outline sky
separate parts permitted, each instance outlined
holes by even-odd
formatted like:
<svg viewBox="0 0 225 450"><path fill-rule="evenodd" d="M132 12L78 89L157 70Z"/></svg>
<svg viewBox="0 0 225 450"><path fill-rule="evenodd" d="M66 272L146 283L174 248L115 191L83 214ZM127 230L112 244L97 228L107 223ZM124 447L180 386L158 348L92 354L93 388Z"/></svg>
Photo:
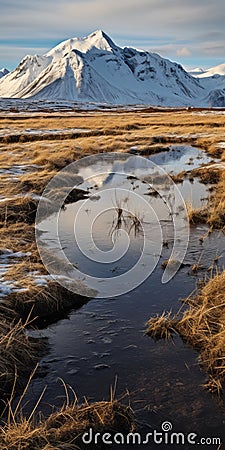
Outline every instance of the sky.
<svg viewBox="0 0 225 450"><path fill-rule="evenodd" d="M0 68L5 67L10 70L14 69L26 54L43 54L62 41L69 38L86 36L97 29L101 29L112 38L117 45L133 47L159 53L162 56L178 62L188 69L197 67L208 68L225 62L225 7L224 0L83 0L0 0L0 13L1 17L0 36Z"/></svg>

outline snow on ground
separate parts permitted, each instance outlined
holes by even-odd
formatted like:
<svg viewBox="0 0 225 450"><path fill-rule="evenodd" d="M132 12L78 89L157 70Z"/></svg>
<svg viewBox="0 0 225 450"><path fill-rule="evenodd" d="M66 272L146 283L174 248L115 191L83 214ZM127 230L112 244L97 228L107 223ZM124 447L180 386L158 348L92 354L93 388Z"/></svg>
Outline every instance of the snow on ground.
<svg viewBox="0 0 225 450"><path fill-rule="evenodd" d="M32 171L32 170L37 168L39 167L38 165L30 164L21 164L17 165L12 165L9 167L1 168L0 171L0 175L4 175L21 176L25 174L28 170Z"/></svg>
<svg viewBox="0 0 225 450"><path fill-rule="evenodd" d="M18 292L26 292L29 288L21 287L19 282L10 279L4 278L8 271L10 269L19 262L22 258L31 256L31 252L14 252L11 250L3 247L0 251L0 301L4 297L13 293ZM60 281L61 277L63 280L65 277L59 275L55 275L53 280L52 275L43 275L36 271L27 271L27 279L29 280L29 284L31 283L37 286L47 286L49 281L54 281L54 279L58 279Z"/></svg>
<svg viewBox="0 0 225 450"><path fill-rule="evenodd" d="M217 145L217 147L221 148L225 148L225 142L218 142Z"/></svg>
<svg viewBox="0 0 225 450"><path fill-rule="evenodd" d="M5 296L10 294L14 292L22 292L26 291L26 288L23 288L19 287L18 283L13 281L14 280L8 280L4 277L8 271L8 270L12 268L14 264L16 264L20 258L27 257L31 255L31 253L27 252L26 253L20 252L14 252L9 249L5 248L1 249L0 250L0 299Z"/></svg>
<svg viewBox="0 0 225 450"><path fill-rule="evenodd" d="M18 136L23 135L24 137L29 136L33 136L58 135L62 135L70 133L89 133L93 130L88 129L76 128L53 129L23 129L25 130L18 129L8 128L4 128L0 130L0 138L8 137L9 136Z"/></svg>

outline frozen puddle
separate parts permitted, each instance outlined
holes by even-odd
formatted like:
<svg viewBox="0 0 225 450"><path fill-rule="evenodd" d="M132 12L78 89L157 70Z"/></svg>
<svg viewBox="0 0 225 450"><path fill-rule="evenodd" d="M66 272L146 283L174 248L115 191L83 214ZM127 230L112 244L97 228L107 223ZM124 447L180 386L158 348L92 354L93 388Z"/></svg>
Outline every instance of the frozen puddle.
<svg viewBox="0 0 225 450"><path fill-rule="evenodd" d="M218 161L220 160L208 156L205 152L200 149L193 147L192 146L180 146L172 146L169 151L156 154L148 157L150 160L164 169L168 174L176 175L183 171L187 171L188 172L199 167L203 165L208 164L214 161Z"/></svg>

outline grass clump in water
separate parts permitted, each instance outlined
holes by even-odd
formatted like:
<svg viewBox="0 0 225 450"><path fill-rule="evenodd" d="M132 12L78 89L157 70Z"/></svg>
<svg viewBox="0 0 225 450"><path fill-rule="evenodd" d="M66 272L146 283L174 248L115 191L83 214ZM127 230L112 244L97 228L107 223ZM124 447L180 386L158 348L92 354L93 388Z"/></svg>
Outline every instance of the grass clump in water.
<svg viewBox="0 0 225 450"><path fill-rule="evenodd" d="M173 322L173 318L171 316L171 312L167 313L163 312L161 316L159 314L155 317L150 318L147 324L147 329L146 334L150 336L154 339L156 340L160 339L164 339L166 340L170 338L176 330Z"/></svg>

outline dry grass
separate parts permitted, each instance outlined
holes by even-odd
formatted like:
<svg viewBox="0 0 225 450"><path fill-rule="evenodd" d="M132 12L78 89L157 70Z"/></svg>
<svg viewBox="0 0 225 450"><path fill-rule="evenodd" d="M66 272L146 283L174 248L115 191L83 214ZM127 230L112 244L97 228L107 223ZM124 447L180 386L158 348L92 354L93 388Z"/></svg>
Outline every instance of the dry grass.
<svg viewBox="0 0 225 450"><path fill-rule="evenodd" d="M89 404L78 405L76 401L71 404L65 404L60 411L54 412L46 419L35 420L32 416L29 420L22 416L17 420L7 423L0 428L0 450L56 450L63 449L68 450L84 448L84 444L82 441L82 435L87 432L92 428L93 433L111 433L113 435L118 432L128 433L133 431L134 427L134 420L133 413L130 407L124 406L117 401L113 400L108 402L100 402ZM104 448L99 442L98 444L87 445L89 449Z"/></svg>
<svg viewBox="0 0 225 450"><path fill-rule="evenodd" d="M36 248L34 240L35 240L35 231L34 226L23 222L9 223L10 224L4 222L0 223L0 236L1 248L8 248L13 251L21 251L26 252L30 251L35 245L35 249Z"/></svg>
<svg viewBox="0 0 225 450"><path fill-rule="evenodd" d="M24 384L24 379L28 377L32 369L36 365L41 353L44 349L44 344L40 340L29 338L25 331L27 323L23 324L20 320L9 323L8 321L3 319L0 326L0 398L4 398L12 387L15 379L18 375L18 383L20 388Z"/></svg>
<svg viewBox="0 0 225 450"><path fill-rule="evenodd" d="M190 224L195 225L201 223L206 223L208 219L208 208L206 207L197 208L193 208L190 203L186 203L186 205L188 217Z"/></svg>
<svg viewBox="0 0 225 450"><path fill-rule="evenodd" d="M5 168L18 164L33 164L32 173L26 173L18 178L16 184L3 176L2 183L0 178L0 183L3 195L9 197L10 192L15 194L32 192L40 195L51 178L62 168L81 157L101 152L128 152L132 146L136 146L141 155L152 154L167 149L164 144L187 143L202 147L213 156L225 157L225 151L219 147L219 143L225 139L224 115L206 115L202 116L192 112L180 111L158 113L145 111L138 112L110 113L95 112L90 114L79 112L73 116L64 114L60 116L54 113L37 117L3 117L4 127L21 131L27 128L42 129L84 128L93 130L93 135L75 136L57 136L52 140L47 138L43 141L26 142L22 144L9 142L0 144L0 167ZM208 177L206 172L202 172L203 182ZM182 180L177 178L177 182Z"/></svg>
<svg viewBox="0 0 225 450"><path fill-rule="evenodd" d="M225 270L221 273L216 275L208 280L197 294L186 299L186 303L189 307L181 314L172 317L171 313L150 319L147 325L147 334L153 337L157 337L168 338L174 332L180 334L184 341L190 344L199 351L201 364L207 371L209 375L209 379L206 387L211 391L221 394L225 381Z"/></svg>
<svg viewBox="0 0 225 450"><path fill-rule="evenodd" d="M177 322L173 323L173 319L170 311L169 313L163 312L160 316L158 315L155 317L150 318L147 325L148 326L147 330L147 334L156 340L160 339L164 339L166 340L172 337L173 333L177 332L176 331L175 325L176 323Z"/></svg>
<svg viewBox="0 0 225 450"><path fill-rule="evenodd" d="M12 198L0 203L0 222L4 223L5 225L9 223L16 223L21 222L25 224L33 224L35 221L36 212L38 201L33 199L28 196L23 197Z"/></svg>
<svg viewBox="0 0 225 450"><path fill-rule="evenodd" d="M213 185L214 184L218 184L220 180L221 174L221 170L217 168L211 167L206 166L205 168L203 167L200 168L192 171L192 175L195 177L196 176L200 178L201 183L205 184L209 184Z"/></svg>
<svg viewBox="0 0 225 450"><path fill-rule="evenodd" d="M205 223L209 225L211 229L220 229L225 231L225 169L210 169L201 169L195 170L193 176L195 175L200 176L201 182L208 184L209 182L211 185L209 190L211 194L208 205L200 208L193 208L191 204L189 203L186 204L189 220L191 224L195 225L201 223Z"/></svg>
<svg viewBox="0 0 225 450"><path fill-rule="evenodd" d="M184 181L186 174L186 173L187 172L183 171L178 174L174 175L170 175L170 176L175 183L182 183Z"/></svg>
<svg viewBox="0 0 225 450"><path fill-rule="evenodd" d="M0 240L2 248L1 251L4 255L5 248L15 252L20 251L24 255L20 258L10 257L8 261L10 266L4 276L4 281L8 281L18 289L1 299L0 308L0 312L2 319L0 330L0 397L9 390L12 386L16 371L21 384L23 384L24 380L29 374L31 369L40 357L41 347L35 340L29 339L26 333L26 328L31 325L40 325L43 327L48 322L54 321L72 308L77 308L86 302L88 298L79 296L69 291L55 281L47 280L44 285L36 285L33 273L37 273L41 275L47 274L45 269L40 259L35 242L35 238L34 225L29 224L26 217L23 222L21 217L21 221L14 223L10 221L6 220L0 226ZM54 267L57 267L57 261L54 260Z"/></svg>
<svg viewBox="0 0 225 450"><path fill-rule="evenodd" d="M225 230L225 170L223 170L220 175L220 179L217 185L213 194L213 197L211 207L209 212L208 223L215 228L217 228Z"/></svg>
<svg viewBox="0 0 225 450"><path fill-rule="evenodd" d="M207 129L209 132L213 128L215 132L220 128L224 128L224 113L215 115L211 114L200 115L193 112L183 110L183 111L157 111L139 110L141 111L109 112L97 112L91 113L78 111L80 112L72 114L55 114L54 112L36 117L31 115L22 117L18 115L11 117L4 114L1 118L2 122L5 128L21 130L30 128L35 129L64 129L75 128L95 130L98 129L105 130L112 128L117 131L120 130L137 130L144 126L153 125L157 128L169 127L172 129L174 126L179 129L191 129L193 133L198 129L200 131Z"/></svg>
<svg viewBox="0 0 225 450"><path fill-rule="evenodd" d="M55 319L58 315L62 316L62 314L72 309L76 309L84 304L88 299L70 291L69 291L58 283L53 281L48 281L45 286L37 286L31 281L25 292L17 292L11 294L7 303L10 305L10 308L15 310L25 322L28 317L43 326L46 322L50 322ZM25 277L24 283L28 284L28 280Z"/></svg>

